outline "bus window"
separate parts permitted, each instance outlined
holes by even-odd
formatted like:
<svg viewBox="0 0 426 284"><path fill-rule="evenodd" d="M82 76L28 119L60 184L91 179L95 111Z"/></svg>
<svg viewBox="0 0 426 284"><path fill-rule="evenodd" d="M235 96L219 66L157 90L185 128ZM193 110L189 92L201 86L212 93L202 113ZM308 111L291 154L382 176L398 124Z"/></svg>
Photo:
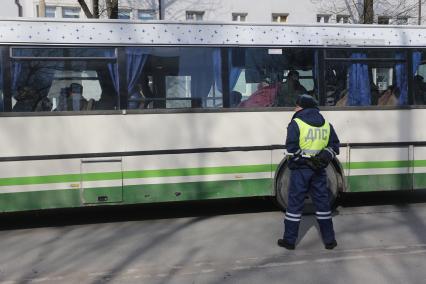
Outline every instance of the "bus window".
<svg viewBox="0 0 426 284"><path fill-rule="evenodd" d="M414 103L417 105L426 105L426 84L425 80L426 76L426 51L422 50L415 50L412 54L413 65L414 75L413 86L412 88L414 96Z"/></svg>
<svg viewBox="0 0 426 284"><path fill-rule="evenodd" d="M202 47L198 48L188 47L179 48L169 47L130 47L126 48L127 62L127 73L128 109L161 108L219 108L223 106L221 84L221 54L219 49Z"/></svg>
<svg viewBox="0 0 426 284"><path fill-rule="evenodd" d="M326 52L325 77L325 97L322 101L322 105L333 106L364 106L377 105L381 106L386 105L404 105L408 104L408 79L406 69L406 53L399 51L385 51L387 52L372 50L329 50Z"/></svg>
<svg viewBox="0 0 426 284"><path fill-rule="evenodd" d="M242 48L242 49L232 49L229 80L231 88L231 106L240 107L270 107L274 106L289 107L294 107L297 96L307 93L317 97L317 93L314 73L316 53L314 49L298 49L287 48L283 49L269 48ZM235 103L234 97L239 98L241 93L241 102Z"/></svg>
<svg viewBox="0 0 426 284"><path fill-rule="evenodd" d="M4 86L3 82L4 74L3 59L2 52L4 52L3 48L0 48L0 112L3 112L4 110Z"/></svg>
<svg viewBox="0 0 426 284"><path fill-rule="evenodd" d="M89 48L85 49L77 48L49 48L45 49L37 48L12 48L12 111L19 112L62 111L86 111L100 109L116 109L118 98L117 93L118 81L115 59L110 59L115 56L115 49Z"/></svg>

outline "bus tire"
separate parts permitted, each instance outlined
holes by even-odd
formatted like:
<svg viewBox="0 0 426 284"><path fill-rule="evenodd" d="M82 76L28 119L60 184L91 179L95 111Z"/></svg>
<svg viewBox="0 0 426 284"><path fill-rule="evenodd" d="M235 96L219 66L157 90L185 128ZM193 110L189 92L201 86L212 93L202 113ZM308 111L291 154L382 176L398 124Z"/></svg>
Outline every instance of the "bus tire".
<svg viewBox="0 0 426 284"><path fill-rule="evenodd" d="M288 203L288 195L290 176L290 170L285 163L282 164L277 173L275 180L275 198L277 203L281 210L285 211L287 207ZM343 191L342 185L343 183L343 179L341 173L337 169L334 162L328 165L326 169L327 177L327 188L331 191L330 198L330 205L332 209L335 209L337 205L337 199L340 192ZM308 214L315 213L315 208L312 200L309 194L307 194L306 198L303 212Z"/></svg>

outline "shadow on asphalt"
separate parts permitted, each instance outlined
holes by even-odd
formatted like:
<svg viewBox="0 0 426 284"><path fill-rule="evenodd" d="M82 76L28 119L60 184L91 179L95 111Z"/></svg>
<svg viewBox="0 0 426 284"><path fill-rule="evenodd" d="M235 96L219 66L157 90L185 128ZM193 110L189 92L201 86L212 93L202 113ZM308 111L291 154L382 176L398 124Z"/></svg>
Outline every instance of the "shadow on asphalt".
<svg viewBox="0 0 426 284"><path fill-rule="evenodd" d="M426 203L426 190L417 190L415 191L391 191L373 192L351 193L346 193L342 195L339 201L339 206L344 207L368 206L383 205L399 205L415 203Z"/></svg>
<svg viewBox="0 0 426 284"><path fill-rule="evenodd" d="M42 227L55 227L86 224L161 219L237 214L278 211L280 210L271 197L262 198L256 197L252 198L213 200L190 202L169 203L155 204L119 205L78 208L58 209L8 213L0 213L0 230L20 229ZM421 190L417 191L403 191L381 192L357 193L345 193L339 201L339 207L345 207L370 206L381 205L401 205L415 203L426 203L426 190Z"/></svg>
<svg viewBox="0 0 426 284"><path fill-rule="evenodd" d="M55 226L53 227L86 224L129 221L176 218L208 216L250 213L274 211L279 210L271 198L257 198L250 198L194 201L188 202L176 202L152 204L122 205L99 206L79 208L55 209L7 213L0 213L0 230L5 230Z"/></svg>

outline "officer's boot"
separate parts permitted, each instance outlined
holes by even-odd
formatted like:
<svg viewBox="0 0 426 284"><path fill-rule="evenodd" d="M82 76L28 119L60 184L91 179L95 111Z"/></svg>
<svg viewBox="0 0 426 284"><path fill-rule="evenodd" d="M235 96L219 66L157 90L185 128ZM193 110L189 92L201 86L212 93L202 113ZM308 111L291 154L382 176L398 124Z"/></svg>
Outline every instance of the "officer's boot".
<svg viewBox="0 0 426 284"><path fill-rule="evenodd" d="M278 241L278 245L286 248L287 249L293 250L295 247L296 240L297 240L300 221L299 217L297 221L294 221L286 219L284 221L284 227L285 227L283 239L279 239Z"/></svg>
<svg viewBox="0 0 426 284"><path fill-rule="evenodd" d="M324 244L326 249L332 249L336 247L337 243L335 239L335 235L333 227L332 219L330 218L328 219L319 219L317 220L320 228L320 230Z"/></svg>

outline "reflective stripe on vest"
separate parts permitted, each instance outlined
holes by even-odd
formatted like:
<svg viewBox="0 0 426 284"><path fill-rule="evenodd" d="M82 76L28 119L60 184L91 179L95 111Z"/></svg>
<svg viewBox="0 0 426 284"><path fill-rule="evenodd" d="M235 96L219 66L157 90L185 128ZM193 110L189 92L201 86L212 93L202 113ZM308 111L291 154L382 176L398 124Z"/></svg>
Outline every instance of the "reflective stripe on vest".
<svg viewBox="0 0 426 284"><path fill-rule="evenodd" d="M297 124L299 128L300 133L299 140L299 146L302 151L302 154L310 156L313 156L322 150L327 147L329 139L330 133L330 125L327 121L320 127L311 126L298 118L294 119Z"/></svg>

